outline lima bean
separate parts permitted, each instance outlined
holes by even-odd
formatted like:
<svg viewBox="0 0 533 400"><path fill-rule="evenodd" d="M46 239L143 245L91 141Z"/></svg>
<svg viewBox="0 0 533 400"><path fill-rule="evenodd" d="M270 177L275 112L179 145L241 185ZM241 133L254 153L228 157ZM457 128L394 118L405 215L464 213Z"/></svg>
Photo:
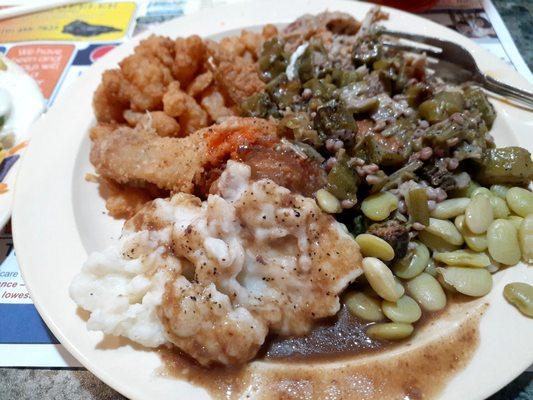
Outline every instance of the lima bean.
<svg viewBox="0 0 533 400"><path fill-rule="evenodd" d="M494 218L493 211L490 201L490 197L482 194L477 194L472 199L465 211L465 222L470 231L476 234L480 234L485 233L492 222ZM486 188L478 188L482 190Z"/></svg>
<svg viewBox="0 0 533 400"><path fill-rule="evenodd" d="M350 313L355 316L363 320L370 321L380 321L384 319L384 315L381 309L380 300L379 300L361 292L349 292L345 297L345 303Z"/></svg>
<svg viewBox="0 0 533 400"><path fill-rule="evenodd" d="M390 322L392 323L378 323L371 326L367 329L367 335L372 338L380 340L399 340L404 339L408 337L412 334L414 329L412 325L403 323Z"/></svg>
<svg viewBox="0 0 533 400"><path fill-rule="evenodd" d="M484 195L490 198L491 197L493 196L493 193L488 189L484 187L476 187L471 193L470 197L473 199L475 196L480 195Z"/></svg>
<svg viewBox="0 0 533 400"><path fill-rule="evenodd" d="M366 217L374 221L382 221L389 217L390 213L398 208L398 198L389 192L382 192L371 195L364 199L361 205L361 210Z"/></svg>
<svg viewBox="0 0 533 400"><path fill-rule="evenodd" d="M518 230L520 227L524 218L514 215L512 215L507 218L515 227Z"/></svg>
<svg viewBox="0 0 533 400"><path fill-rule="evenodd" d="M462 236L455 226L451 221L433 218L430 218L429 225L424 230L434 235L439 237L445 241L453 245L459 246L463 244L464 240Z"/></svg>
<svg viewBox="0 0 533 400"><path fill-rule="evenodd" d="M492 196L489 200L493 210L493 215L494 219L502 218L506 218L510 215L510 211L505 200L501 198L496 196Z"/></svg>
<svg viewBox="0 0 533 400"><path fill-rule="evenodd" d="M468 228L464 222L464 215L460 215L455 218L455 225L463 236L465 242L470 249L477 252L481 252L486 250L488 246L488 242L485 234L478 235L471 232Z"/></svg>
<svg viewBox="0 0 533 400"><path fill-rule="evenodd" d="M436 266L434 260L430 258L429 262L424 271L426 273L434 277L438 276L437 275Z"/></svg>
<svg viewBox="0 0 533 400"><path fill-rule="evenodd" d="M505 285L503 293L505 298L525 315L533 318L533 286L525 283L515 282Z"/></svg>
<svg viewBox="0 0 533 400"><path fill-rule="evenodd" d="M439 282L432 276L426 273L423 273L407 282L407 291L412 298L417 301L424 310L429 311L437 311L443 309L446 305L446 296Z"/></svg>
<svg viewBox="0 0 533 400"><path fill-rule="evenodd" d="M509 189L506 195L506 199L509 206L512 211L518 215L525 218L528 214L533 214L533 193L526 189L518 187L514 187Z"/></svg>
<svg viewBox="0 0 533 400"><path fill-rule="evenodd" d="M484 253L480 253L469 250L455 250L457 251L450 252L434 253L433 258L437 261L444 263L451 266L460 266L469 267L482 268L486 267L492 263L488 256Z"/></svg>
<svg viewBox="0 0 533 400"><path fill-rule="evenodd" d="M489 255L497 262L507 265L516 265L520 260L521 254L517 231L513 224L507 220L503 219L496 219L490 226L487 233Z"/></svg>
<svg viewBox="0 0 533 400"><path fill-rule="evenodd" d="M360 234L354 239L360 247L361 251L364 256L376 257L382 260L387 261L391 261L394 257L394 251L391 245L380 237L371 234L363 233L365 234Z"/></svg>
<svg viewBox="0 0 533 400"><path fill-rule="evenodd" d="M412 253L395 263L392 268L396 276L403 279L409 279L413 278L424 271L428 263L430 258L430 254L428 248L423 244L418 242L414 242L415 248Z"/></svg>
<svg viewBox="0 0 533 400"><path fill-rule="evenodd" d="M510 186L504 185L495 184L490 187L490 190L494 195L499 197L505 200L506 198L507 191L509 190Z"/></svg>
<svg viewBox="0 0 533 400"><path fill-rule="evenodd" d="M399 299L395 302L391 302L384 300L382 303L382 309L385 316L394 322L405 323L411 323L415 322L419 320L422 314L421 309L417 302L410 297L405 295Z"/></svg>
<svg viewBox="0 0 533 400"><path fill-rule="evenodd" d="M533 264L533 213L524 218L519 228L518 233L519 242L522 254L522 258L526 263Z"/></svg>
<svg viewBox="0 0 533 400"><path fill-rule="evenodd" d="M459 292L468 296L479 297L483 296L489 293L492 287L492 276L486 269L455 267L449 267L445 268L437 268L437 272L441 275L443 280Z"/></svg>
<svg viewBox="0 0 533 400"><path fill-rule="evenodd" d="M322 210L328 213L341 213L342 209L340 202L335 196L325 189L321 189L316 192L316 199L319 206Z"/></svg>
<svg viewBox="0 0 533 400"><path fill-rule="evenodd" d="M399 297L402 297L405 293L405 289L403 285L399 279L395 277L396 287L396 291Z"/></svg>
<svg viewBox="0 0 533 400"><path fill-rule="evenodd" d="M390 269L379 259L372 257L367 257L363 259L362 265L365 276L371 286L379 296L386 300L393 301L393 302L400 298L403 294L399 290L397 283Z"/></svg>
<svg viewBox="0 0 533 400"><path fill-rule="evenodd" d="M426 231L420 231L418 235L419 240L431 250L441 252L458 250L459 246L453 245L439 237L430 233Z"/></svg>
<svg viewBox="0 0 533 400"><path fill-rule="evenodd" d="M470 202L470 199L465 197L466 198L457 198L445 200L437 204L433 211L431 213L431 217L441 219L448 219L453 218L465 212L466 208Z"/></svg>
<svg viewBox="0 0 533 400"><path fill-rule="evenodd" d="M477 182L473 181L470 181L465 191L465 196L468 197L472 197L475 190L479 188L480 186Z"/></svg>

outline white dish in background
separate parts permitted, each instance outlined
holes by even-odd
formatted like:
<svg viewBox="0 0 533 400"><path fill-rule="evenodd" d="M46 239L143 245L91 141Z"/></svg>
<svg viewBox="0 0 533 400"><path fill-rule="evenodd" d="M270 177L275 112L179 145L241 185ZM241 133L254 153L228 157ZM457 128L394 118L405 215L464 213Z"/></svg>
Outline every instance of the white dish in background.
<svg viewBox="0 0 533 400"><path fill-rule="evenodd" d="M9 94L11 105L11 110L8 118L5 123L2 133L7 132L13 132L14 136L13 144L16 145L29 139L30 134L29 127L42 112L45 106L44 99L38 86L34 79L29 76L22 68L12 61L0 55L1 60L7 67L6 71L0 69L0 89L5 90ZM12 209L15 180L19 166L21 160L17 160L11 167L5 177L1 182L6 183L8 187L8 191L0 194L0 229L3 228L10 218ZM21 151L16 154L20 155Z"/></svg>
<svg viewBox="0 0 533 400"><path fill-rule="evenodd" d="M129 398L138 399L168 398L173 399L208 399L207 391L185 382L167 378L156 373L161 361L157 353L116 339L104 338L100 332L89 332L68 293L68 286L90 251L101 249L119 235L122 223L106 216L104 202L98 194L96 185L85 181L85 174L93 171L89 158L90 142L86 133L94 121L91 105L92 95L100 80L100 74L131 53L140 40L152 33L174 37L195 34L218 37L225 32L272 23L285 24L305 13L317 13L328 9L348 12L360 19L371 6L365 3L342 1L303 0L251 2L205 11L160 25L113 50L90 68L50 110L32 126L33 137L20 171L15 194L14 227L15 246L22 272L36 306L49 327L65 347L85 366L105 382ZM533 269L522 264L495 274L493 291L482 300L491 304L480 323L480 344L469 364L449 382L439 399L484 399L512 380L533 362L533 320L524 317L503 299L502 292L504 284L514 281L533 283ZM387 8L391 19L384 24L390 28L435 36L457 42L472 52L482 70L508 83L524 88L532 87L506 64L457 33L420 17ZM533 148L533 138L530 133L533 128L532 114L499 101L494 101L498 116L492 132L499 145L519 144L529 150Z"/></svg>

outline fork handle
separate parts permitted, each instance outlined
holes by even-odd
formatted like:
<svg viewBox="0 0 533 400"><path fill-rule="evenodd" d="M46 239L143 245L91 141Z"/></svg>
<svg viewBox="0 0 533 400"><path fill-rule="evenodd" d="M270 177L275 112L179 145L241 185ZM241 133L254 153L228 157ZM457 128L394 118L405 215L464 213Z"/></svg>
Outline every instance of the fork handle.
<svg viewBox="0 0 533 400"><path fill-rule="evenodd" d="M500 95L514 99L531 108L533 108L533 93L528 91L522 90L512 86L499 81L487 75L483 74L482 73L481 82L486 89Z"/></svg>

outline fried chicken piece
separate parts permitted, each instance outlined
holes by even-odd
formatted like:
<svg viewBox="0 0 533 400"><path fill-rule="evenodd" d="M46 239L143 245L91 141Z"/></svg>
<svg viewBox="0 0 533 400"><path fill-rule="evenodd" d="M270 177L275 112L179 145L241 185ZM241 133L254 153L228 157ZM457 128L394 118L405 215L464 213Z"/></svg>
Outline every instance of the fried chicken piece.
<svg viewBox="0 0 533 400"><path fill-rule="evenodd" d="M174 43L174 61L172 65L172 74L180 83L183 87L187 87L192 80L198 73L202 67L205 60L205 45L203 40L197 35L193 35L186 38L177 38Z"/></svg>
<svg viewBox="0 0 533 400"><path fill-rule="evenodd" d="M203 166L207 160L207 147L202 133L182 138L160 137L152 130L145 130L139 127L133 129L128 127L119 127L114 131L95 140L92 147L90 157L91 161L100 175L114 180L119 183L124 184L135 182L146 182L153 183L161 189L189 192L193 190L193 181L196 175L202 172Z"/></svg>
<svg viewBox="0 0 533 400"><path fill-rule="evenodd" d="M133 54L120 62L121 71L128 84L128 88L130 104L130 108L135 111L157 110L162 108L162 99L168 85L173 79L169 68L164 65L158 58L150 57L146 57L140 54Z"/></svg>
<svg viewBox="0 0 533 400"><path fill-rule="evenodd" d="M200 71L204 63L205 46L202 40L197 35L186 38L178 38L175 42L166 37L152 35L143 41L135 48L134 53L119 63L120 68L111 70L105 71L102 77L102 81L94 95L93 105L98 122L124 122L123 113L128 109L135 111L162 110L162 100L169 84L176 79L185 87Z"/></svg>
<svg viewBox="0 0 533 400"><path fill-rule="evenodd" d="M115 122L124 122L123 113L130 106L129 97L129 92L127 83L124 79L120 70L114 69L103 72L102 80L95 92L93 98L93 107L97 121L106 123Z"/></svg>
<svg viewBox="0 0 533 400"><path fill-rule="evenodd" d="M214 75L216 83L235 104L239 104L248 97L264 89L265 83L260 79L259 72L255 63L242 57L236 56L235 52L229 51L216 42L211 41L207 41L208 65Z"/></svg>
<svg viewBox="0 0 533 400"><path fill-rule="evenodd" d="M149 58L156 58L165 66L169 68L173 68L175 54L174 41L167 37L154 35L152 35L141 41L134 51L138 55Z"/></svg>
<svg viewBox="0 0 533 400"><path fill-rule="evenodd" d="M174 81L169 85L168 89L163 98L163 108L165 113L170 116L178 118L184 135L188 135L208 125L208 115L201 107L192 96L181 90L179 81Z"/></svg>
<svg viewBox="0 0 533 400"><path fill-rule="evenodd" d="M128 124L133 127L140 125L148 129L153 128L158 135L164 137L173 137L180 136L180 126L176 119L168 115L162 111L145 112L145 113L130 111L132 110L126 110L123 115Z"/></svg>
<svg viewBox="0 0 533 400"><path fill-rule="evenodd" d="M211 71L207 71L197 76L196 76L189 86L188 86L186 91L190 96L195 97L199 95L208 88L211 84L213 80L213 75Z"/></svg>
<svg viewBox="0 0 533 400"><path fill-rule="evenodd" d="M205 93L200 102L202 107L209 115L212 120L218 123L222 122L225 119L230 116L234 116L235 112L230 108L226 107L224 98L221 93L213 88L209 88Z"/></svg>
<svg viewBox="0 0 533 400"><path fill-rule="evenodd" d="M130 218L143 208L146 203L157 197L158 191L150 190L146 188L140 188L117 184L117 183L109 179L100 177L96 179L99 184L99 193L106 202L106 208L111 216L118 219L125 218Z"/></svg>
<svg viewBox="0 0 533 400"><path fill-rule="evenodd" d="M274 141L277 133L275 123L260 119L232 117L220 124L205 128L183 138L159 137L153 128L138 126L134 128L121 126L113 130L109 125L98 126L91 131L92 146L90 158L97 171L101 176L112 179L121 184L142 182L151 183L162 189L179 192L192 193L195 181L199 180L205 167L218 165L228 159L242 145L252 144L259 141Z"/></svg>

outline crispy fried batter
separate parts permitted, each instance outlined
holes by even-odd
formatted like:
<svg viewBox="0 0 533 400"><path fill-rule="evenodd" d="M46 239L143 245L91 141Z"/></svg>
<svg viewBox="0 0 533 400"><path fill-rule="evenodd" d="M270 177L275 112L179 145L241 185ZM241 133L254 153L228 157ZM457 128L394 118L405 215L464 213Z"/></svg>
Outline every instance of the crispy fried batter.
<svg viewBox="0 0 533 400"><path fill-rule="evenodd" d="M123 122L123 113L129 106L129 94L127 82L124 79L119 69L105 71L102 76L102 81L95 92L93 99L93 106L96 117L99 122Z"/></svg>
<svg viewBox="0 0 533 400"><path fill-rule="evenodd" d="M212 43L209 55L204 41L198 35L172 40L166 37L152 35L139 43L132 54L119 63L119 68L105 71L102 76L102 81L94 95L93 105L98 124L89 133L94 143L90 159L102 176L118 185L144 183L153 183L158 187L167 190L192 192L197 182L202 188L204 164L208 163L210 169L215 168L236 152L236 146L253 142L258 135L250 132L276 132L272 125L255 127L246 120L235 120L210 131L216 139L208 144L200 137L208 132L196 132L214 122L219 123L235 115L235 104L264 87L257 72L256 63L263 41L278 33L274 26L265 26L262 33L243 31L239 37L223 39L220 44ZM112 215L127 214L132 210L118 195L107 202ZM187 136L193 137L179 142L172 138ZM226 141L219 144L213 143L219 139ZM208 151L208 147L220 147L216 151L212 148Z"/></svg>
<svg viewBox="0 0 533 400"><path fill-rule="evenodd" d="M203 108L209 115L212 120L218 123L223 121L227 117L236 115L232 109L225 106L224 98L221 93L213 88L209 88L205 93L200 102L200 103Z"/></svg>
<svg viewBox="0 0 533 400"><path fill-rule="evenodd" d="M174 62L172 66L172 73L175 79L179 81L183 87L187 86L197 74L203 65L205 57L205 46L203 41L197 34L186 38L177 38L174 43L174 51L175 55Z"/></svg>
<svg viewBox="0 0 533 400"><path fill-rule="evenodd" d="M138 128L121 127L93 142L91 153L91 161L100 175L114 180L120 183L128 183L140 181L153 183L160 188L177 191L192 192L194 176L203 171L203 164L207 161L207 146L202 132L182 138L159 137L153 130L149 131Z"/></svg>
<svg viewBox="0 0 533 400"><path fill-rule="evenodd" d="M229 51L220 44L212 41L207 41L207 51L209 56L208 65L212 72L218 85L229 97L235 104L239 104L248 97L264 89L265 84L260 78L257 66L253 62L242 57L237 57L233 51Z"/></svg>
<svg viewBox="0 0 533 400"><path fill-rule="evenodd" d="M210 86L213 80L213 75L211 71L207 71L197 76L196 76L189 86L188 86L186 91L190 96L195 97L199 95Z"/></svg>
<svg viewBox="0 0 533 400"><path fill-rule="evenodd" d="M124 118L131 127L135 127L139 124L146 127L153 128L159 136L172 136L170 137L180 136L180 126L176 119L168 115L162 111L156 111L143 113L126 110L124 113Z"/></svg>
<svg viewBox="0 0 533 400"><path fill-rule="evenodd" d="M138 126L136 128L122 127L113 130L107 125L94 128L91 134L93 145L91 152L91 161L100 175L114 180L119 183L146 182L151 183L162 189L192 193L195 181L199 179L206 166L215 166L226 160L242 145L251 144L265 138L271 141L276 137L276 123L253 118L243 118L231 117L221 124L202 129L186 137L181 138L161 137L157 135L154 129Z"/></svg>
<svg viewBox="0 0 533 400"><path fill-rule="evenodd" d="M192 96L181 90L179 81L174 81L169 85L168 89L163 98L163 108L165 113L170 116L179 118L180 124L185 135L190 134L208 125L208 115L195 100Z"/></svg>
<svg viewBox="0 0 533 400"><path fill-rule="evenodd" d="M144 205L149 201L153 200L157 196L145 188L138 188L119 184L109 179L99 177L98 179L100 195L106 200L106 207L109 213L109 215L115 218L130 218L143 208Z"/></svg>

